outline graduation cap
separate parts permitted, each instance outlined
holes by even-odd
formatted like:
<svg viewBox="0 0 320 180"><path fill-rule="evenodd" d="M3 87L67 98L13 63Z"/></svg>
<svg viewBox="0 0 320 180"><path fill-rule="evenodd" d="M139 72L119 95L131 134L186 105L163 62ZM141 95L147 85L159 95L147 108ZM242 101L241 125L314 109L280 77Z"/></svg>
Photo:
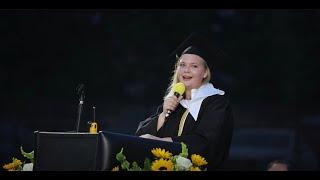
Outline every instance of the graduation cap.
<svg viewBox="0 0 320 180"><path fill-rule="evenodd" d="M171 54L170 57L174 55L177 58L181 57L184 54L194 54L199 56L204 59L211 70L214 67L218 64L220 64L227 55L217 46L217 40L213 38L213 33L211 33L207 31L204 31L200 32L192 32Z"/></svg>

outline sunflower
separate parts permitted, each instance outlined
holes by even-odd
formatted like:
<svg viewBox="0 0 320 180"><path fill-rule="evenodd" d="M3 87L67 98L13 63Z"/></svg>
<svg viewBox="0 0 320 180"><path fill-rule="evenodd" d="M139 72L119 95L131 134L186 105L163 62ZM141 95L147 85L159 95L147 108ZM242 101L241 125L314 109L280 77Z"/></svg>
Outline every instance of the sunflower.
<svg viewBox="0 0 320 180"><path fill-rule="evenodd" d="M113 170L110 171L119 171L119 167L117 166L111 169Z"/></svg>
<svg viewBox="0 0 320 180"><path fill-rule="evenodd" d="M195 154L194 153L191 157L192 163L196 165L196 166L200 166L208 164L206 160L202 156Z"/></svg>
<svg viewBox="0 0 320 180"><path fill-rule="evenodd" d="M165 149L157 148L153 149L151 151L153 154L154 155L159 158L169 159L172 155L173 154L168 151L165 151Z"/></svg>
<svg viewBox="0 0 320 180"><path fill-rule="evenodd" d="M153 161L152 165L151 166L151 170L154 171L173 171L174 165L170 160L166 160L162 158L161 159Z"/></svg>
<svg viewBox="0 0 320 180"><path fill-rule="evenodd" d="M202 170L198 167L196 167L192 166L190 170L191 171L200 171Z"/></svg>
<svg viewBox="0 0 320 180"><path fill-rule="evenodd" d="M12 170L16 170L21 168L22 163L19 159L13 158L13 162L8 164L6 164L2 167L5 169L9 171Z"/></svg>

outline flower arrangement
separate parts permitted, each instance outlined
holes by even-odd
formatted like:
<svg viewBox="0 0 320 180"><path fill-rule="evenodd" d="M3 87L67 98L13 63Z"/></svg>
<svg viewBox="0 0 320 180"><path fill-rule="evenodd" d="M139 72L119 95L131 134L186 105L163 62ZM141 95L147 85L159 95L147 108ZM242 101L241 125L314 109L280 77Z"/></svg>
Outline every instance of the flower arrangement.
<svg viewBox="0 0 320 180"><path fill-rule="evenodd" d="M185 143L181 143L181 153L177 155L174 155L165 149L157 148L152 149L151 152L155 157L153 161L147 158L144 161L144 166L142 167L139 166L138 163L134 162L132 164L126 160L126 156L123 153L123 147L121 150L116 156L117 161L119 161L121 165L120 166L122 170L131 171L204 171L207 169L203 167L209 163L205 159L205 158L199 155L195 154L191 154L191 161L188 157L188 149ZM115 166L111 171L120 171L119 166Z"/></svg>
<svg viewBox="0 0 320 180"><path fill-rule="evenodd" d="M25 161L22 162L22 161L14 157L12 158L12 162L7 164L3 165L3 168L9 171L32 171L33 169L34 155L34 151L28 153L24 151L22 147L20 147L20 151L23 156L31 162L28 163Z"/></svg>

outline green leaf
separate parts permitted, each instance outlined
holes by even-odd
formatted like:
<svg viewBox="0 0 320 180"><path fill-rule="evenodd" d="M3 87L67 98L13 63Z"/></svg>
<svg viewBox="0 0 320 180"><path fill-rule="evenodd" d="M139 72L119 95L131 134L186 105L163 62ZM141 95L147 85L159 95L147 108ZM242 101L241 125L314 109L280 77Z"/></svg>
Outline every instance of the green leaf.
<svg viewBox="0 0 320 180"><path fill-rule="evenodd" d="M130 164L127 160L123 161L121 164L121 168L124 169L129 170Z"/></svg>
<svg viewBox="0 0 320 180"><path fill-rule="evenodd" d="M189 157L188 156L188 149L185 143L181 142L181 145L182 151L179 155L185 158Z"/></svg>
<svg viewBox="0 0 320 180"><path fill-rule="evenodd" d="M126 159L125 155L123 153L123 148L121 148L121 150L118 154L117 152L116 159L121 163L123 163Z"/></svg>
<svg viewBox="0 0 320 180"><path fill-rule="evenodd" d="M34 160L34 151L32 151L29 153L25 152L22 147L23 146L20 146L20 150L22 155L31 161L32 164Z"/></svg>
<svg viewBox="0 0 320 180"><path fill-rule="evenodd" d="M138 163L134 161L132 164L132 168L129 170L134 171L141 171L142 170L141 167L139 167Z"/></svg>
<svg viewBox="0 0 320 180"><path fill-rule="evenodd" d="M174 155L176 156L173 156L169 159L173 162L172 163L176 164L176 160L178 157L178 155Z"/></svg>
<svg viewBox="0 0 320 180"><path fill-rule="evenodd" d="M144 165L143 170L146 171L151 171L151 160L148 158L147 157L144 161Z"/></svg>

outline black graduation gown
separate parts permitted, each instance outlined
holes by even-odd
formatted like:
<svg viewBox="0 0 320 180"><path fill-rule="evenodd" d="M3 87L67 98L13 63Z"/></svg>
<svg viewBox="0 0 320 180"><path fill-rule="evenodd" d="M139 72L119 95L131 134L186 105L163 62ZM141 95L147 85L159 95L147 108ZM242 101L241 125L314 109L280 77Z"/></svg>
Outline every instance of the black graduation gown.
<svg viewBox="0 0 320 180"><path fill-rule="evenodd" d="M162 111L162 104L158 109L156 114L139 123L140 124L135 134L139 136L143 134L151 134L160 137L171 137L174 142L184 142L187 146L189 151L189 155L195 153L205 157L208 163L207 170L214 170L218 168L228 156L232 138L233 126L233 115L232 110L228 101L224 96L218 95L213 95L204 99L201 105L197 120L196 122L190 113L189 113L186 119L184 127L181 136L177 136L181 117L186 109L179 104L175 111L172 112L162 127L157 132L157 122L159 115Z"/></svg>

